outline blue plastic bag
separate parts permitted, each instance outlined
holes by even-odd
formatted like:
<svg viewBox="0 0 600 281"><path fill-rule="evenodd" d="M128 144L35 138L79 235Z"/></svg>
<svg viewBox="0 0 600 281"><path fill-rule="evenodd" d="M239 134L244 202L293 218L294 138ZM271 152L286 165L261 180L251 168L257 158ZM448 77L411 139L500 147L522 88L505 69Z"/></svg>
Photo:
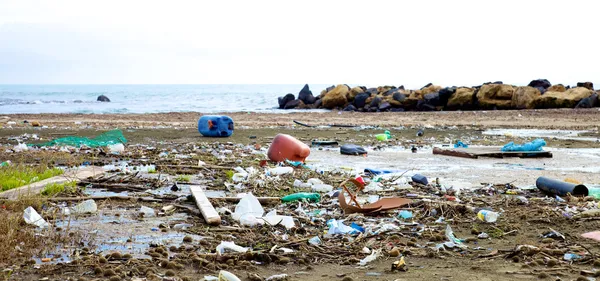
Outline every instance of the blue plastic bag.
<svg viewBox="0 0 600 281"><path fill-rule="evenodd" d="M505 152L516 151L542 151L542 147L546 145L546 142L542 139L536 139L534 141L520 145L521 144L515 144L511 142L507 144L502 147L501 151Z"/></svg>

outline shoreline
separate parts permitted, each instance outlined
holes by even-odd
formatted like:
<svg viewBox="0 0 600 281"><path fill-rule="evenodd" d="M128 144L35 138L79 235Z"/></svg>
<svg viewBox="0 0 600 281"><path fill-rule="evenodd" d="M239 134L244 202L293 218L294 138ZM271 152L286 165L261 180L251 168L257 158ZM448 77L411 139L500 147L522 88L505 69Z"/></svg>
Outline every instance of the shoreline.
<svg viewBox="0 0 600 281"><path fill-rule="evenodd" d="M294 120L315 126L325 126L334 124L343 125L384 127L419 126L452 126L482 128L509 128L578 129L596 129L600 118L600 111L597 107L590 109L549 109L515 110L469 111L406 112L388 112L370 113L335 111L327 112L256 113L246 112L211 113L207 115L228 115L234 120L236 128L295 127ZM7 122L14 121L13 128L31 126L23 121L37 121L43 126L63 126L84 125L95 128L101 128L126 126L147 127L164 126L181 127L185 128L196 127L198 118L204 114L200 112L170 112L168 113L119 114L76 114L64 113L50 114L46 113L38 114L0 114L0 126L4 128L8 127Z"/></svg>

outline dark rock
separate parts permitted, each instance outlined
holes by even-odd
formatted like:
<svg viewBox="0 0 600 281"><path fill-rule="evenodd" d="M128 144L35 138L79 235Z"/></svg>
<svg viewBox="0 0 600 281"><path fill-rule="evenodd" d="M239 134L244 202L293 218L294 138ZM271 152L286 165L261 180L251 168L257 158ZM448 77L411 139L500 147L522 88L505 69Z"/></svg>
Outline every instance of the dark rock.
<svg viewBox="0 0 600 281"><path fill-rule="evenodd" d="M290 101L295 100L295 96L292 94L290 93L282 97L280 97L278 98L279 108L282 109L284 108L286 104Z"/></svg>
<svg viewBox="0 0 600 281"><path fill-rule="evenodd" d="M541 94L545 93L547 90L547 89L540 86L536 86L538 87L532 87L540 91Z"/></svg>
<svg viewBox="0 0 600 281"><path fill-rule="evenodd" d="M327 87L325 91L328 92L329 92L335 88L337 86L333 85L329 87Z"/></svg>
<svg viewBox="0 0 600 281"><path fill-rule="evenodd" d="M394 112L403 112L406 110L403 108L393 108L389 111Z"/></svg>
<svg viewBox="0 0 600 281"><path fill-rule="evenodd" d="M379 110L381 111L385 111L391 108L392 108L391 104L387 102L383 102L379 104Z"/></svg>
<svg viewBox="0 0 600 281"><path fill-rule="evenodd" d="M340 147L340 150L341 154L346 155L362 155L367 154L367 152L363 147L353 144L345 144Z"/></svg>
<svg viewBox="0 0 600 281"><path fill-rule="evenodd" d="M353 105L351 104L347 106L342 110L345 111L356 111L356 107Z"/></svg>
<svg viewBox="0 0 600 281"><path fill-rule="evenodd" d="M402 85L398 87L398 90L405 90L405 87Z"/></svg>
<svg viewBox="0 0 600 281"><path fill-rule="evenodd" d="M552 84L546 79L535 79L537 80L532 80L528 85L528 86L536 88L538 88L538 91L539 89L541 93L545 92L548 88L552 86ZM543 91L540 89L541 87L543 90Z"/></svg>
<svg viewBox="0 0 600 281"><path fill-rule="evenodd" d="M578 82L577 85L577 87L582 87L592 90L594 90L593 85L593 83L591 82Z"/></svg>
<svg viewBox="0 0 600 281"><path fill-rule="evenodd" d="M301 90L298 95L298 99L304 102L304 104L314 104L316 100L309 88L309 86L310 85L306 84L305 85Z"/></svg>
<svg viewBox="0 0 600 281"><path fill-rule="evenodd" d="M440 106L440 104L441 106L439 93L435 92L437 93L432 93L424 95L423 99L425 103L426 103L433 107Z"/></svg>
<svg viewBox="0 0 600 281"><path fill-rule="evenodd" d="M354 99L354 106L357 108L362 108L364 107L366 103L366 99L370 97L370 95L366 93L360 93L362 94L358 94Z"/></svg>
<svg viewBox="0 0 600 281"><path fill-rule="evenodd" d="M371 107L378 107L381 102L382 102L382 98L378 96L376 97L371 101L370 106Z"/></svg>
<svg viewBox="0 0 600 281"><path fill-rule="evenodd" d="M110 99L104 95L101 95L97 97L97 101L104 102L110 102Z"/></svg>
<svg viewBox="0 0 600 281"><path fill-rule="evenodd" d="M422 90L429 87L433 85L432 83L429 83L427 84L420 89Z"/></svg>
<svg viewBox="0 0 600 281"><path fill-rule="evenodd" d="M369 107L368 110L368 112L377 112L378 111L378 107Z"/></svg>
<svg viewBox="0 0 600 281"><path fill-rule="evenodd" d="M304 103L301 100L297 99L296 100L292 100L287 102L284 107L284 109L291 109L295 108L299 106Z"/></svg>
<svg viewBox="0 0 600 281"><path fill-rule="evenodd" d="M598 94L596 93L595 93L590 96L581 100L575 107L576 108L591 108L599 106Z"/></svg>
<svg viewBox="0 0 600 281"><path fill-rule="evenodd" d="M565 87L566 89L567 90L571 88L571 86L569 85Z"/></svg>
<svg viewBox="0 0 600 281"><path fill-rule="evenodd" d="M378 92L377 88L367 88L369 89L365 90L365 93L369 94L369 96L374 95L376 95Z"/></svg>
<svg viewBox="0 0 600 281"><path fill-rule="evenodd" d="M441 89L439 92L439 98L440 104L438 105L445 106L446 106L451 96L455 93L457 88L455 87L448 87Z"/></svg>
<svg viewBox="0 0 600 281"><path fill-rule="evenodd" d="M384 96L388 96L392 95L397 92L398 92L398 89L391 89L387 91L382 95Z"/></svg>
<svg viewBox="0 0 600 281"><path fill-rule="evenodd" d="M417 103L417 107L416 105L417 110L422 111L434 111L435 109L435 107L429 104L424 100L419 100Z"/></svg>
<svg viewBox="0 0 600 281"><path fill-rule="evenodd" d="M392 98L397 101L400 102L404 101L406 99L406 95L400 92L397 92L393 94Z"/></svg>
<svg viewBox="0 0 600 281"><path fill-rule="evenodd" d="M313 103L314 108L320 108L322 104L322 99L317 99L314 104Z"/></svg>

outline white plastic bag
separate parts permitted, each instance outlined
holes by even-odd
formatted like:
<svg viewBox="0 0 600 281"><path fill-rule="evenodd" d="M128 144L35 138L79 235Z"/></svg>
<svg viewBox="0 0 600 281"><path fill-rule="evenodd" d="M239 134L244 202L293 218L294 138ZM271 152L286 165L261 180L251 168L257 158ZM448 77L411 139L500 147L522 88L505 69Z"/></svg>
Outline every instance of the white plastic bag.
<svg viewBox="0 0 600 281"><path fill-rule="evenodd" d="M35 225L41 228L48 227L49 225L33 207L30 206L24 210L24 212L23 217L26 223L30 224Z"/></svg>
<svg viewBox="0 0 600 281"><path fill-rule="evenodd" d="M97 205L93 199L89 199L82 202L77 205L70 210L70 213L74 214L78 214L93 213L97 212Z"/></svg>
<svg viewBox="0 0 600 281"><path fill-rule="evenodd" d="M228 241L223 241L216 247L216 251L220 254L222 254L226 252L226 251L230 251L240 253L244 253L248 251L248 248L242 247L238 245L237 246L234 242Z"/></svg>
<svg viewBox="0 0 600 281"><path fill-rule="evenodd" d="M256 218L262 217L264 213L264 210L258 200L252 193L249 193L244 196L236 206L234 213L232 215L233 219L239 221L241 217L247 214L252 215Z"/></svg>

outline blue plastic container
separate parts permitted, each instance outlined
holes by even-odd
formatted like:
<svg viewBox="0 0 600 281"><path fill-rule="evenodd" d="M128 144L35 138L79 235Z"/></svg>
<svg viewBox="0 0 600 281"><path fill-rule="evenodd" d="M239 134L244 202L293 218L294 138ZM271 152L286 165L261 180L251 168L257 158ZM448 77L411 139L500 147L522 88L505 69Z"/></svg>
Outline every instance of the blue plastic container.
<svg viewBox="0 0 600 281"><path fill-rule="evenodd" d="M198 130L203 136L208 137L228 137L233 134L234 126L233 120L227 116L207 115L203 115L198 121Z"/></svg>

